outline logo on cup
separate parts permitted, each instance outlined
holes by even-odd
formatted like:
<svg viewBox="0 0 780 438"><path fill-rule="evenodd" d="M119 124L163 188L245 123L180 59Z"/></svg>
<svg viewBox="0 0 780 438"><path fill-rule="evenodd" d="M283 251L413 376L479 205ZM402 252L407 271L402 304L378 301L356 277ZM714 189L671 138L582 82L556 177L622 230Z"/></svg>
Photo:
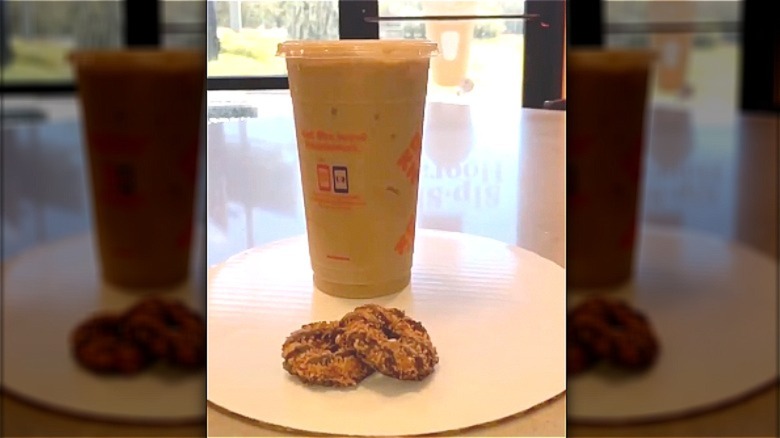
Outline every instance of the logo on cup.
<svg viewBox="0 0 780 438"><path fill-rule="evenodd" d="M108 162L101 164L102 176L102 180L100 183L100 198L104 201L116 205L133 206L140 202L136 178L136 170L131 164L125 163Z"/></svg>
<svg viewBox="0 0 780 438"><path fill-rule="evenodd" d="M346 166L333 166L333 170L334 190L337 193L349 193L348 176L348 172Z"/></svg>
<svg viewBox="0 0 780 438"><path fill-rule="evenodd" d="M318 187L320 191L331 191L332 187L330 166L322 164L318 164L317 167L317 175Z"/></svg>
<svg viewBox="0 0 780 438"><path fill-rule="evenodd" d="M346 166L331 166L324 164L317 164L317 178L318 190L326 192L333 192L343 194L349 193L349 184L348 171Z"/></svg>

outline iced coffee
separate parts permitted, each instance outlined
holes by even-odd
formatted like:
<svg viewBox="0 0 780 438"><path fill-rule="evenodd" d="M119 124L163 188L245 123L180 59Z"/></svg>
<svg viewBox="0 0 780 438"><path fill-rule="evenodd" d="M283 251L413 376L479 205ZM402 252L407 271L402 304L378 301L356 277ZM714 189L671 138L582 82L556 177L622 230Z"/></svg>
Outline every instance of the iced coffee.
<svg viewBox="0 0 780 438"><path fill-rule="evenodd" d="M445 87L461 87L467 78L474 32L476 24L474 20L462 20L430 20L425 23L426 37L431 40L437 42L440 54L431 60L431 74L435 84ZM440 16L445 15L475 15L478 10L478 2L473 0L467 1L451 1L430 0L421 2L424 15Z"/></svg>
<svg viewBox="0 0 780 438"><path fill-rule="evenodd" d="M198 153L202 135L206 67L204 53L184 51L95 51L73 53L71 57L75 72L82 112L83 134L88 158L93 212L101 271L105 280L116 285L134 288L165 287L185 280L189 271Z"/></svg>
<svg viewBox="0 0 780 438"><path fill-rule="evenodd" d="M399 292L409 284L414 246L418 187L429 60L436 48L436 44L425 41L373 41L345 40L329 42L290 42L279 45L279 53L287 58L288 73L293 104L306 216L308 239L315 286L329 295L354 298L379 296Z"/></svg>
<svg viewBox="0 0 780 438"><path fill-rule="evenodd" d="M567 284L571 287L603 287L616 285L630 278L634 258L644 139L648 87L653 57L650 52L623 50L591 50L579 49L570 51L568 56L567 113Z"/></svg>

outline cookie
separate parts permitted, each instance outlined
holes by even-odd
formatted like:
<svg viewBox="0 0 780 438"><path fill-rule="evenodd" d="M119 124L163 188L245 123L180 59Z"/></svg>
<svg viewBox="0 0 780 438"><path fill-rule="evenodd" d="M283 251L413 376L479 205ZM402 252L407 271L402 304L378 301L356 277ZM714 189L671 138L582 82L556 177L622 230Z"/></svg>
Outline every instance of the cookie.
<svg viewBox="0 0 780 438"><path fill-rule="evenodd" d="M576 375L581 373L590 368L596 361L596 357L587 349L580 344L575 342L567 342L567 375Z"/></svg>
<svg viewBox="0 0 780 438"><path fill-rule="evenodd" d="M362 361L357 355L355 350L344 346L339 346L336 342L336 338L343 332L338 322L317 322L304 325L287 338L282 347L283 368L306 384L337 387L352 387L373 373L374 369Z"/></svg>
<svg viewBox="0 0 780 438"><path fill-rule="evenodd" d="M138 373L151 364L152 358L141 346L123 337L121 331L121 317L116 315L98 315L84 321L73 331L71 338L73 354L80 365L91 371L101 374L113 374L130 375Z"/></svg>
<svg viewBox="0 0 780 438"><path fill-rule="evenodd" d="M568 320L571 342L579 346L586 352L599 359L605 360L618 367L633 370L643 370L649 368L659 356L660 347L653 329L646 317L638 311L623 302L601 298L593 298L581 304L571 311Z"/></svg>
<svg viewBox="0 0 780 438"><path fill-rule="evenodd" d="M362 360L382 374L401 380L421 380L432 374L439 360L437 352L426 330L421 323L408 317L401 310L369 304L357 308L343 317L340 323L343 331L336 340L342 347L354 349Z"/></svg>
<svg viewBox="0 0 780 438"><path fill-rule="evenodd" d="M206 364L206 327L202 317L182 303L175 301L165 301L154 298L140 302L127 311L122 321L123 329L127 337L142 346L156 358L164 360L172 365L183 368L197 368Z"/></svg>

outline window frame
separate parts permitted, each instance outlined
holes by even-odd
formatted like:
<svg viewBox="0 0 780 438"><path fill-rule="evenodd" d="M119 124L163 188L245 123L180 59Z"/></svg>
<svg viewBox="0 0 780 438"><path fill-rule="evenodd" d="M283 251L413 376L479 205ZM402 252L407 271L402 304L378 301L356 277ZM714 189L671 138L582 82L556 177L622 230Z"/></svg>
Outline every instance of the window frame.
<svg viewBox="0 0 780 438"><path fill-rule="evenodd" d="M545 100L553 100L561 98L564 73L563 69L564 45L565 7L570 2L563 0L525 0L526 13L540 13L542 21L548 24L550 28L542 28L536 24L524 26L524 57L531 53L545 62L524 63L524 71L522 88L523 98L523 107L532 108L542 108ZM338 0L339 16L339 39L379 39L379 22L366 22L366 17L375 17L379 15L379 0ZM207 90L212 91L243 90L278 90L289 89L289 83L286 76L231 76L227 77L207 77Z"/></svg>
<svg viewBox="0 0 780 438"><path fill-rule="evenodd" d="M780 100L778 90L780 83L780 31L773 20L775 8L772 2L752 0L742 0L741 7L742 32L740 36L741 50L740 81L739 85L740 95L740 106L743 111L756 111L780 113ZM769 30L769 37L765 34Z"/></svg>
<svg viewBox="0 0 780 438"><path fill-rule="evenodd" d="M160 47L162 39L162 29L161 16L162 0L122 0L122 15L123 47ZM74 80L69 81L49 82L16 82L9 84L4 81L0 81L0 94L43 94L47 95L62 94L73 94L77 90Z"/></svg>
<svg viewBox="0 0 780 438"><path fill-rule="evenodd" d="M379 39L379 23L367 23L365 17L378 16L378 0L338 0L339 39ZM207 91L246 90L282 90L289 89L289 84L287 76L222 76L218 77L207 77Z"/></svg>
<svg viewBox="0 0 780 438"><path fill-rule="evenodd" d="M524 63L523 96L532 96L540 90L549 90L547 99L559 99L563 75L563 59L564 47L562 18L559 22L557 17L545 17L544 3L567 5L569 1L526 0L527 10L541 7L542 21L562 24L552 31L560 32L551 39L548 34L528 30L538 26L525 25L525 55L536 53L544 54L548 60L543 63ZM195 27L162 22L162 0L122 0L124 48L162 46L163 31L192 33ZM380 0L338 0L340 39L379 39L379 22L367 22L364 18L378 16ZM207 90L282 90L290 87L286 76L235 76L231 77L207 77ZM59 82L28 82L0 83L0 92L7 94L73 94L76 90L76 83L72 80ZM524 107L541 107L541 102L524 101Z"/></svg>
<svg viewBox="0 0 780 438"><path fill-rule="evenodd" d="M525 0L525 13L530 14L540 14L539 22L528 22L524 27L524 59L533 59L533 62L523 62L522 107L527 108L543 109L545 101L559 100L563 95L564 63L565 30L567 26L566 20L569 14L567 10L569 1L532 0Z"/></svg>
<svg viewBox="0 0 780 438"><path fill-rule="evenodd" d="M780 99L773 98L777 93L780 83L780 61L780 31L772 21L773 3L762 0L741 0L738 22L714 23L727 26L729 31L739 34L741 52L737 87L740 91L738 107L743 111L759 111L780 112ZM668 26L659 26L653 23L611 23L606 27L604 15L605 0L578 0L576 6L583 9L574 9L574 2L569 2L569 46L603 46L604 37L611 33L651 33L668 31L677 32L704 33L712 31L711 26L699 25L687 30ZM774 32L770 37L765 36L768 29Z"/></svg>

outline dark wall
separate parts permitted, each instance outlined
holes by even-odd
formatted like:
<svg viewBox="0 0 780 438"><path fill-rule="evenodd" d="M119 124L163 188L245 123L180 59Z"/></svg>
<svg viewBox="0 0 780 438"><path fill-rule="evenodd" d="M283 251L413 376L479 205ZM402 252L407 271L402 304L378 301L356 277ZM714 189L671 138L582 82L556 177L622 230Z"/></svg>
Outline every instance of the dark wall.
<svg viewBox="0 0 780 438"><path fill-rule="evenodd" d="M6 15L6 4L4 0L0 0L0 68L1 68L9 64L13 56L10 44L10 35L8 35L9 24L9 20Z"/></svg>

